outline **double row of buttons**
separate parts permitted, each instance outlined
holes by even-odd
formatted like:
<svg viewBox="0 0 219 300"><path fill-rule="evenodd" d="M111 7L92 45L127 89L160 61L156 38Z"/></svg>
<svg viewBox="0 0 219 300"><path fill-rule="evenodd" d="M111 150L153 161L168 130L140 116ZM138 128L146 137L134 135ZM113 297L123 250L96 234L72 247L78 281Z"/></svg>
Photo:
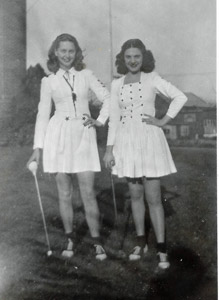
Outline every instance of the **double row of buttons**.
<svg viewBox="0 0 219 300"><path fill-rule="evenodd" d="M122 87L122 90L120 94L122 97L121 96L122 100L121 98L122 103L124 101L123 96L124 98L123 94L124 84ZM139 82L139 89L138 89L140 93L142 91L141 84L140 80ZM131 89L130 94L131 94L130 96L130 100L133 100L133 92ZM141 98L139 99L142 99L142 95L138 96ZM132 108L134 105L135 104L131 104ZM125 106L124 109L127 109L127 106ZM131 114L133 111L134 110L130 110ZM128 85L131 87L132 87L132 84ZM143 102L141 105L142 106L144 106ZM132 118L132 116L129 117ZM124 125L124 120L123 123ZM143 115L142 113L141 115ZM122 121L122 118L121 119Z"/></svg>
<svg viewBox="0 0 219 300"><path fill-rule="evenodd" d="M122 97L121 101L123 102L124 101L123 97L123 93L124 85L122 86L122 90L120 94L122 96L121 99ZM140 88L139 86L139 91L143 90L141 88L141 82L139 82ZM130 101L131 100L133 100L133 98L131 94ZM141 98L139 99L142 99L142 95L138 96ZM134 93L131 91L130 91L130 94ZM132 87L132 84L130 84L130 87Z"/></svg>

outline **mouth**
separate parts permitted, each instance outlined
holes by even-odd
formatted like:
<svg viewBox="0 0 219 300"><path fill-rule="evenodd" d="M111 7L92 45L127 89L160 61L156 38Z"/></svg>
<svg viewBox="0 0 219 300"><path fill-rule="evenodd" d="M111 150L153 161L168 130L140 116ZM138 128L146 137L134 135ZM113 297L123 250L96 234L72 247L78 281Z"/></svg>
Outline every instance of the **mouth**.
<svg viewBox="0 0 219 300"><path fill-rule="evenodd" d="M139 65L137 64L130 64L130 67L133 68L137 67Z"/></svg>
<svg viewBox="0 0 219 300"><path fill-rule="evenodd" d="M67 59L63 59L64 62L67 63L71 62L73 60Z"/></svg>

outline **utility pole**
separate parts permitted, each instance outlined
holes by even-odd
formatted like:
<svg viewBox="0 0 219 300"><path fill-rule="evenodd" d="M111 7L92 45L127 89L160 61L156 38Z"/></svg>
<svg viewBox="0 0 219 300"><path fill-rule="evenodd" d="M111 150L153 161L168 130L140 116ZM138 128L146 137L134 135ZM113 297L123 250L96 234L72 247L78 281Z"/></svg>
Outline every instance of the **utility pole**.
<svg viewBox="0 0 219 300"><path fill-rule="evenodd" d="M109 30L110 46L109 52L110 54L110 77L112 83L113 77L113 50L112 33L112 0L108 0L109 6Z"/></svg>

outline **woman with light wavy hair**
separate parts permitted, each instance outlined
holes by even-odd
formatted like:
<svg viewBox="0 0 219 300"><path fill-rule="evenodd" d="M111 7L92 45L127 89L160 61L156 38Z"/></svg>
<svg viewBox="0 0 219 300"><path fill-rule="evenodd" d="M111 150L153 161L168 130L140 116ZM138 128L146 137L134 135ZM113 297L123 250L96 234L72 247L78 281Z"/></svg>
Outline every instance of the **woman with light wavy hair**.
<svg viewBox="0 0 219 300"><path fill-rule="evenodd" d="M95 252L96 259L103 260L107 257L100 238L99 217L99 212L94 190L94 182L95 172L100 172L100 164L96 138L96 132L95 127L103 126L108 118L109 93L105 87L95 76L92 71L85 68L82 51L75 37L69 34L61 34L54 41L49 49L47 65L52 74L42 79L41 88L41 93L36 122L35 129L33 152L28 162L28 166L33 160L39 164L42 149L43 151L43 164L44 172L54 174L56 180L58 191L60 212L64 227L66 238L66 244L61 256L70 257L74 255L75 245L75 235L73 231L73 220L74 214L72 202L73 187L72 182L73 175L76 174L78 180L81 196L85 211L86 218ZM89 90L93 91L99 100L103 102L99 117L95 120L90 116L89 105ZM55 106L55 111L54 116L50 117L53 102Z"/></svg>

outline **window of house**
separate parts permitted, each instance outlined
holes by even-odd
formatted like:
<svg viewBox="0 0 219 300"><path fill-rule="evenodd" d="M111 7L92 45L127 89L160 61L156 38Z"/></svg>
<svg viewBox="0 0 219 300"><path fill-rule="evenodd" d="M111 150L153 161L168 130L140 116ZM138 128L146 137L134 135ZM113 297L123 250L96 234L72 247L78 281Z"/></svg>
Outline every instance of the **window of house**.
<svg viewBox="0 0 219 300"><path fill-rule="evenodd" d="M205 119L203 123L204 125L204 134L211 134L216 133L216 121L211 119Z"/></svg>
<svg viewBox="0 0 219 300"><path fill-rule="evenodd" d="M205 119L204 122L204 126L208 126L206 127L211 126L211 127L215 126L215 121L211 119Z"/></svg>
<svg viewBox="0 0 219 300"><path fill-rule="evenodd" d="M189 126L185 125L181 125L180 129L180 133L182 137L186 137L189 136Z"/></svg>
<svg viewBox="0 0 219 300"><path fill-rule="evenodd" d="M173 140L177 138L177 133L176 126L174 125L166 125L163 129L163 130L165 134L168 139L173 139Z"/></svg>
<svg viewBox="0 0 219 300"><path fill-rule="evenodd" d="M196 114L194 113L187 113L189 114L184 114L184 122L187 123L191 123L196 122Z"/></svg>
<svg viewBox="0 0 219 300"><path fill-rule="evenodd" d="M163 130L165 134L170 134L170 129L164 128Z"/></svg>

